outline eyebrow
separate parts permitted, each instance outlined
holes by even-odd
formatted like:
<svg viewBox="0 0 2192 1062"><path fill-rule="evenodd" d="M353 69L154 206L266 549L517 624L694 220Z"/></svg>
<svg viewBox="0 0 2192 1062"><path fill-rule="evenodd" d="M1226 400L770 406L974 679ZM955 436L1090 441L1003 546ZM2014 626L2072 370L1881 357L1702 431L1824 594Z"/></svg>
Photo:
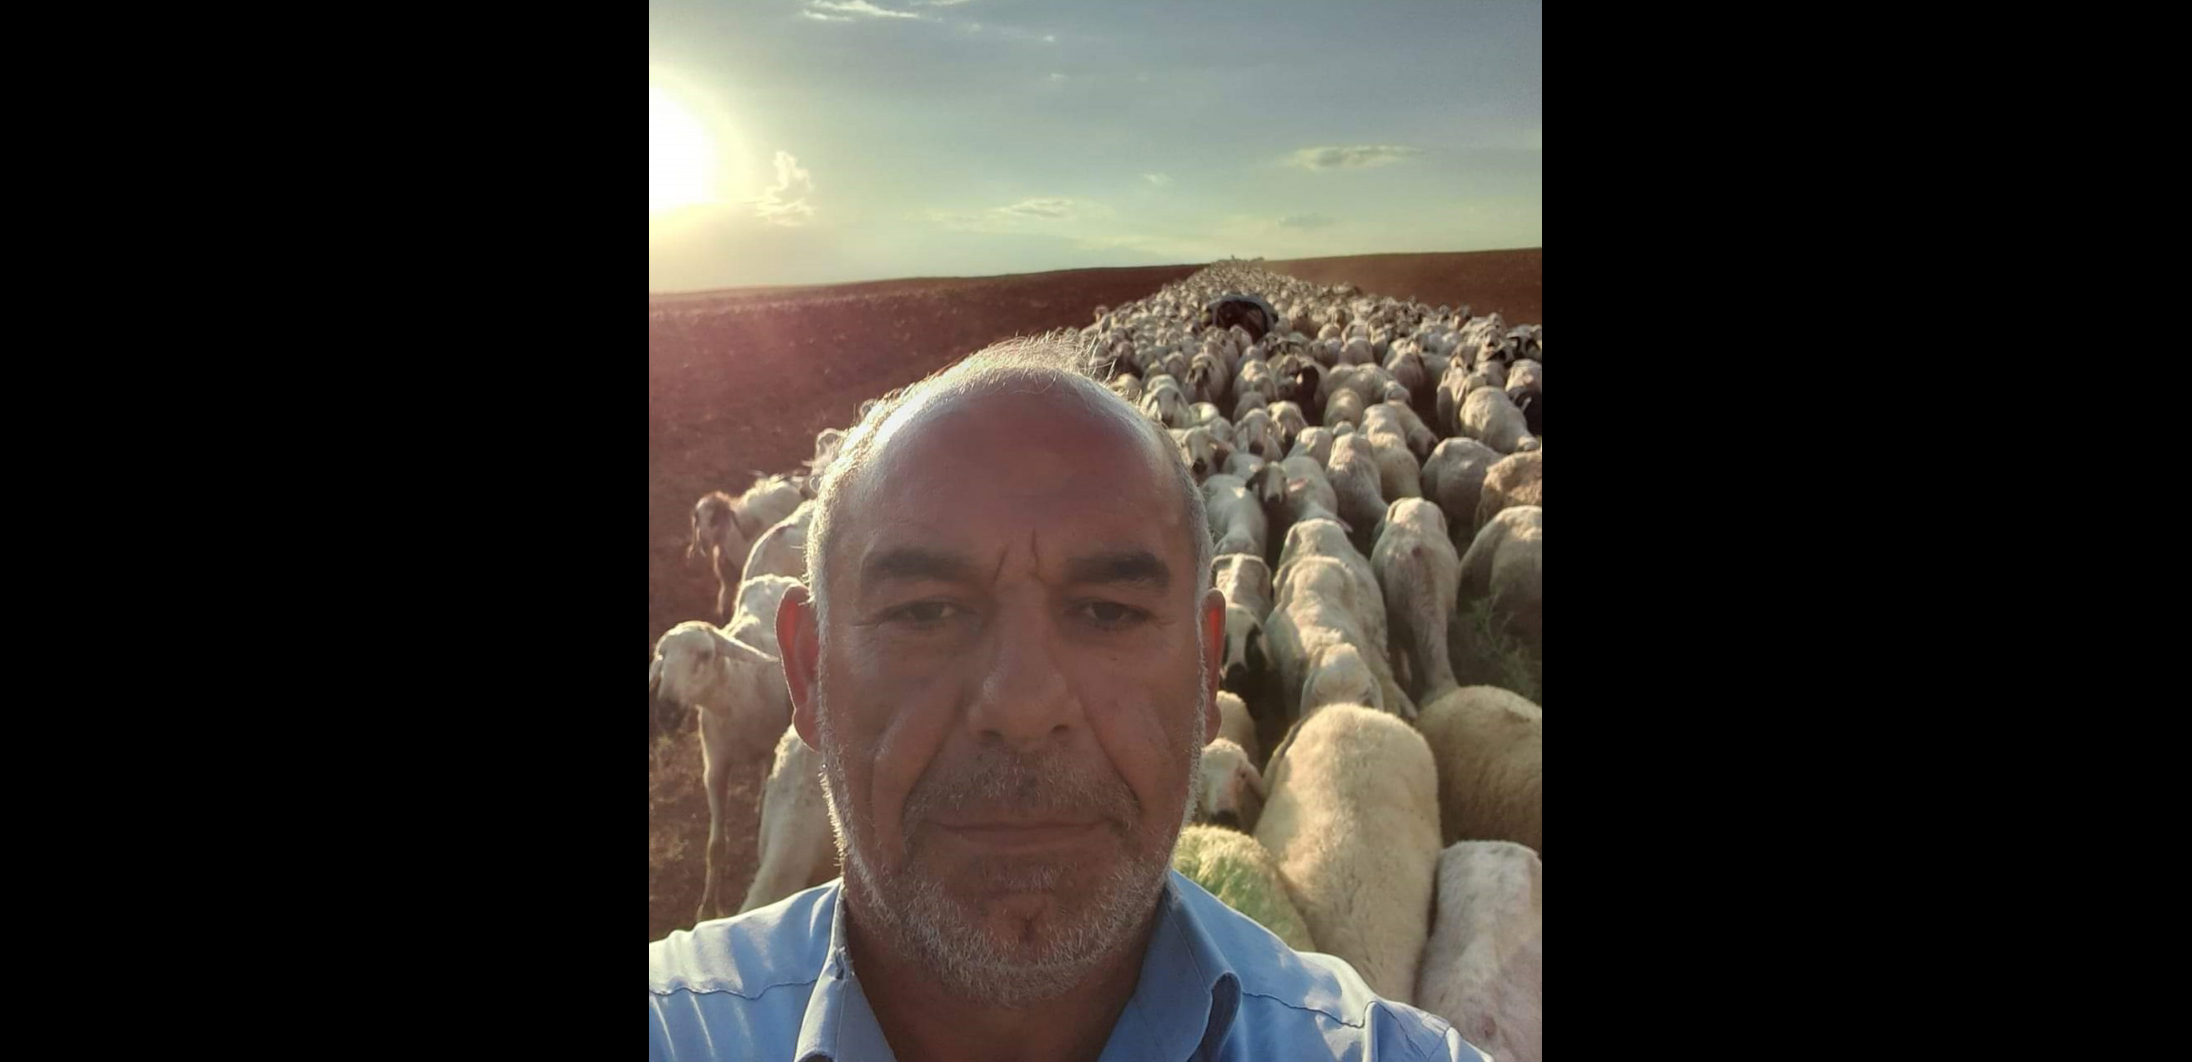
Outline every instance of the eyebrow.
<svg viewBox="0 0 2192 1062"><path fill-rule="evenodd" d="M919 581L970 582L976 579L973 562L964 556L916 547L907 546L889 549L869 556L862 565L860 577L863 588L872 588L893 581Z"/></svg>
<svg viewBox="0 0 2192 1062"><path fill-rule="evenodd" d="M975 582L980 580L973 561L961 555L905 545L874 553L863 562L860 577L864 590L895 581ZM1132 584L1159 590L1167 588L1171 580L1169 567L1154 554L1141 548L1100 552L1072 559L1067 566L1067 581L1073 584Z"/></svg>
<svg viewBox="0 0 2192 1062"><path fill-rule="evenodd" d="M1098 553L1075 558L1068 563L1068 582L1076 584L1136 584L1159 590L1169 587L1170 573L1166 564L1151 552L1139 548Z"/></svg>

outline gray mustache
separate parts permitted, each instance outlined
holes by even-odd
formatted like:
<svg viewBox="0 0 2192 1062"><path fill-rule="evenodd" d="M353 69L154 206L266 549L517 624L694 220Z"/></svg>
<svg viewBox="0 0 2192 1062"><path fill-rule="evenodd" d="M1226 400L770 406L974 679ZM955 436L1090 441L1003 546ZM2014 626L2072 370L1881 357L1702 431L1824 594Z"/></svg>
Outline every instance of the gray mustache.
<svg viewBox="0 0 2192 1062"><path fill-rule="evenodd" d="M907 826L939 816L996 811L1020 815L1056 812L1079 817L1093 812L1123 828L1138 818L1140 806L1131 789L1115 776L1086 769L1086 765L1057 754L1028 755L999 746L987 746L974 757L947 768L932 767L909 795L904 815Z"/></svg>

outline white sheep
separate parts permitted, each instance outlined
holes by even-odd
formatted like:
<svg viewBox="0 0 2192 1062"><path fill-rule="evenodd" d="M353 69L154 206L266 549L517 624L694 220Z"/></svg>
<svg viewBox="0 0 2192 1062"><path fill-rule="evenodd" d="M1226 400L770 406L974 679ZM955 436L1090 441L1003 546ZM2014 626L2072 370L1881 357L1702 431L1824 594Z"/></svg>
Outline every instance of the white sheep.
<svg viewBox="0 0 2192 1062"><path fill-rule="evenodd" d="M1190 805L1190 822L1222 826L1252 833L1262 810L1266 794L1263 778L1249 753L1234 740L1221 736L1210 742L1203 750Z"/></svg>
<svg viewBox="0 0 2192 1062"><path fill-rule="evenodd" d="M1439 430L1454 438L1459 432L1459 411L1471 385L1472 371L1465 358L1456 357L1448 365L1434 387L1434 418Z"/></svg>
<svg viewBox="0 0 2192 1062"><path fill-rule="evenodd" d="M1271 607L1270 573L1261 555L1234 554L1218 557L1213 563L1217 588L1226 595L1225 652L1221 675L1222 690L1255 701L1255 717L1274 715L1271 685L1273 671L1264 626ZM1252 747L1253 742L1242 742L1244 747Z"/></svg>
<svg viewBox="0 0 2192 1062"><path fill-rule="evenodd" d="M1272 360L1270 364L1273 377L1277 385L1275 393L1271 396L1274 401L1292 401L1298 404L1308 401L1319 393L1319 387L1325 372L1325 367L1302 355L1289 353Z"/></svg>
<svg viewBox="0 0 2192 1062"><path fill-rule="evenodd" d="M1352 433L1338 438L1325 467L1327 478L1337 498L1340 516L1360 539L1357 549L1365 552L1375 525L1385 512L1387 501L1383 494L1380 465L1373 442L1364 434ZM1338 397L1346 397L1351 392L1342 392Z"/></svg>
<svg viewBox="0 0 2192 1062"><path fill-rule="evenodd" d="M1408 449L1419 463L1428 458L1440 440L1410 405L1407 398L1393 394L1389 388L1385 401L1374 407L1367 408L1365 414L1367 419L1380 410L1388 411L1377 416L1390 416L1406 440Z"/></svg>
<svg viewBox="0 0 2192 1062"><path fill-rule="evenodd" d="M1174 377L1168 374L1158 374L1146 378L1141 405L1144 414L1170 429L1184 429L1193 426L1194 416L1190 402Z"/></svg>
<svg viewBox="0 0 2192 1062"><path fill-rule="evenodd" d="M1323 463L1307 455L1288 456L1278 465L1284 478L1285 488L1284 519L1274 524L1283 523L1288 530L1305 520L1326 519L1333 521L1346 530L1348 526L1339 515L1339 498L1330 481ZM1272 529L1274 534L1284 534L1275 525Z"/></svg>
<svg viewBox="0 0 2192 1062"><path fill-rule="evenodd" d="M1448 643L1449 625L1457 606L1461 563L1447 528L1444 515L1433 503L1416 497L1393 501L1382 523L1370 563L1382 590L1390 626L1395 673L1408 676L1404 685L1419 704L1457 685L1450 661Z"/></svg>
<svg viewBox="0 0 2192 1062"><path fill-rule="evenodd" d="M1143 381L1139 376L1128 372L1120 372L1114 375L1107 386L1114 392L1131 404L1139 406L1143 391Z"/></svg>
<svg viewBox="0 0 2192 1062"><path fill-rule="evenodd" d="M688 558L705 553L720 584L715 618L727 621L739 580L754 541L775 524L791 515L804 499L800 488L786 476L757 475L757 481L736 499L718 490L697 501L691 516L691 538L687 552Z"/></svg>
<svg viewBox="0 0 2192 1062"><path fill-rule="evenodd" d="M1463 605L1489 596L1493 623L1514 634L1534 650L1542 651L1542 508L1538 506L1515 506L1499 511L1479 529L1467 550L1462 554L1459 600Z"/></svg>
<svg viewBox="0 0 2192 1062"><path fill-rule="evenodd" d="M1290 451L1299 437L1309 426L1306 417L1298 403L1288 401L1274 402L1268 407L1279 445L1281 454Z"/></svg>
<svg viewBox="0 0 2192 1062"><path fill-rule="evenodd" d="M1425 704L1417 722L1438 763L1442 843L1470 840L1500 840L1522 844L1542 853L1542 708L1516 693L1491 686L1475 685L1452 690Z"/></svg>
<svg viewBox="0 0 2192 1062"><path fill-rule="evenodd" d="M1233 442L1233 425L1231 420L1223 415L1218 406L1208 402L1195 403L1192 407L1195 416L1195 426L1209 429L1214 438L1229 445Z"/></svg>
<svg viewBox="0 0 2192 1062"><path fill-rule="evenodd" d="M790 589L800 585L803 577L774 574L759 574L740 584L735 611L731 622L725 629L725 634L774 657L782 657L775 626L775 616L783 598ZM788 689L781 694L788 699Z"/></svg>
<svg viewBox="0 0 2192 1062"><path fill-rule="evenodd" d="M758 861L755 874L738 914L766 906L802 890L827 882L838 875L835 839L822 786L820 756L800 739L795 728L787 726L781 735L759 802Z"/></svg>
<svg viewBox="0 0 2192 1062"><path fill-rule="evenodd" d="M1213 560L1213 585L1223 593L1229 604L1243 606L1259 619L1267 615L1273 606L1275 591L1271 567L1263 554L1226 553L1222 551Z"/></svg>
<svg viewBox="0 0 2192 1062"><path fill-rule="evenodd" d="M729 841L724 829L725 807L734 762L749 759L789 725L790 702L777 658L702 621L689 621L673 627L658 640L649 680L651 699L700 710L704 788L709 808L709 831L705 857L703 894L695 921L716 917L726 892L721 879L727 869Z"/></svg>
<svg viewBox="0 0 2192 1062"><path fill-rule="evenodd" d="M1542 397L1542 364L1536 360L1525 358L1515 362L1509 370L1504 388L1517 407L1523 411L1531 433L1539 434L1540 405Z"/></svg>
<svg viewBox="0 0 2192 1062"><path fill-rule="evenodd" d="M1436 773L1430 748L1412 727L1388 714L1358 705L1330 705L1301 721L1274 753L1266 776L1267 801L1255 835L1273 855L1290 896L1321 951L1346 960L1377 995L1405 1004L1413 999L1422 951L1428 935L1440 845Z"/></svg>
<svg viewBox="0 0 2192 1062"><path fill-rule="evenodd" d="M1373 643L1367 647L1380 660L1387 654L1389 625L1379 585L1367 556L1353 546L1350 531L1338 520L1326 516L1300 520L1290 526L1283 540L1277 567L1274 571L1274 608L1284 604L1288 567L1312 556L1324 557L1341 565L1350 580L1349 607L1363 619Z"/></svg>
<svg viewBox="0 0 2192 1062"><path fill-rule="evenodd" d="M1221 719L1219 738L1231 742L1243 750L1252 764L1260 762L1255 720L1243 699L1233 692L1221 690L1215 696ZM1257 782L1260 797L1260 773Z"/></svg>
<svg viewBox="0 0 2192 1062"><path fill-rule="evenodd" d="M1300 719L1333 697L1362 689L1365 673L1380 693L1371 706L1413 719L1416 709L1392 675L1379 632L1372 632L1366 613L1384 611L1375 584L1361 587L1344 563L1327 556L1305 556L1280 567L1276 604L1264 624L1265 642L1276 677L1281 719ZM1355 655L1327 651L1339 645L1350 646Z"/></svg>
<svg viewBox="0 0 2192 1062"><path fill-rule="evenodd" d="M1295 906L1270 852L1255 837L1230 829L1204 825L1189 825L1180 832L1173 854L1172 867L1239 913L1252 919L1292 949L1316 951L1316 943Z"/></svg>
<svg viewBox="0 0 2192 1062"><path fill-rule="evenodd" d="M1542 449L1510 455L1493 463L1485 471L1474 516L1475 526L1481 527L1500 511L1515 506L1542 506Z"/></svg>
<svg viewBox="0 0 2192 1062"><path fill-rule="evenodd" d="M1412 397L1417 394L1428 395L1434 378L1430 374L1425 359L1413 345L1397 345L1383 358L1382 367L1405 392Z"/></svg>
<svg viewBox="0 0 2192 1062"><path fill-rule="evenodd" d="M1542 864L1539 854L1511 842L1460 842L1442 851L1437 869L1436 914L1421 959L1414 1006L1447 1019L1468 1042L1504 1062L1539 1062L1542 1058Z"/></svg>
<svg viewBox="0 0 2192 1062"><path fill-rule="evenodd" d="M1266 500L1253 493L1248 481L1222 473L1205 477L1204 488L1207 524L1218 554L1244 553L1262 556L1268 552L1268 518L1266 514ZM1257 485L1268 492L1278 481L1277 473L1259 471L1256 476Z"/></svg>
<svg viewBox="0 0 2192 1062"><path fill-rule="evenodd" d="M1304 429L1284 456L1305 456L1312 459L1320 468L1329 460L1331 449L1338 436L1330 429L1321 426Z"/></svg>
<svg viewBox="0 0 2192 1062"><path fill-rule="evenodd" d="M742 595L746 586L759 577L772 575L802 578L805 573L805 541L814 513L814 502L805 500L791 515L771 526L754 544L743 569L739 585Z"/></svg>
<svg viewBox="0 0 2192 1062"><path fill-rule="evenodd" d="M1499 453L1508 454L1539 449L1540 441L1530 434L1524 416L1504 391L1495 386L1472 389L1463 400L1458 415L1459 433L1480 440Z"/></svg>
<svg viewBox="0 0 2192 1062"><path fill-rule="evenodd" d="M1285 451L1279 444L1274 423L1267 409L1257 408L1246 411L1236 418L1234 429L1234 447L1236 451L1248 453L1268 461L1275 461L1282 458Z"/></svg>
<svg viewBox="0 0 2192 1062"><path fill-rule="evenodd" d="M1234 420L1238 422L1246 411L1254 406L1248 404L1251 394L1261 399L1257 404L1265 404L1278 398L1278 383L1270 365L1264 361L1258 360L1245 362L1240 366L1234 384L1236 400Z"/></svg>
<svg viewBox="0 0 2192 1062"><path fill-rule="evenodd" d="M1219 352L1207 350L1193 355L1184 378L1191 401L1214 403L1226 394L1230 376L1227 356Z"/></svg>
<svg viewBox="0 0 2192 1062"><path fill-rule="evenodd" d="M1382 402L1366 408L1360 432L1371 448L1371 455L1378 470L1379 490L1382 500L1388 503L1404 498L1420 498L1422 494L1420 479L1420 458L1412 451L1402 423L1391 402Z"/></svg>
<svg viewBox="0 0 2192 1062"><path fill-rule="evenodd" d="M1341 425L1359 425L1365 408L1367 404L1361 395L1348 387L1335 390L1326 401L1323 409L1322 426L1336 428Z"/></svg>
<svg viewBox="0 0 2192 1062"><path fill-rule="evenodd" d="M1236 450L1225 461L1220 473L1238 477L1245 481L1251 479L1267 462L1253 454Z"/></svg>
<svg viewBox="0 0 2192 1062"><path fill-rule="evenodd" d="M1481 500L1483 484L1488 470L1501 459L1500 455L1480 442L1462 436L1441 441L1424 464L1421 479L1425 497L1437 504L1445 516L1457 549L1463 549L1473 537L1478 525L1475 515Z"/></svg>
<svg viewBox="0 0 2192 1062"><path fill-rule="evenodd" d="M1182 460L1199 484L1205 481L1218 472L1232 452L1230 445L1218 439L1209 427L1197 426L1191 428L1170 430Z"/></svg>
<svg viewBox="0 0 2192 1062"><path fill-rule="evenodd" d="M1329 704L1356 704L1382 711L1388 710L1381 683L1356 644L1346 641L1330 641L1310 649L1297 704L1299 715L1306 717Z"/></svg>

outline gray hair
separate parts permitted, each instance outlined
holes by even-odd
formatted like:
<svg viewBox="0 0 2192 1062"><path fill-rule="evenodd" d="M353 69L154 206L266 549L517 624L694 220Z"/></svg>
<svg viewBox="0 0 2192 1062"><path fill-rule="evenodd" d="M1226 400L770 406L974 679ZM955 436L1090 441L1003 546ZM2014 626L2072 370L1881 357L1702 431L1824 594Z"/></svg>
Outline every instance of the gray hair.
<svg viewBox="0 0 2192 1062"><path fill-rule="evenodd" d="M1198 598L1213 585L1212 563L1213 543L1208 528L1203 492L1184 462L1177 459L1178 445L1168 431L1113 391L1104 382L1116 360L1097 353L1096 344L1070 329L1001 341L913 384L891 392L868 408L860 422L847 433L833 461L816 474L814 511L805 544L806 582L820 624L826 621L826 571L831 541L848 492L875 456L880 431L895 415L928 399L994 393L1010 388L1025 393L1048 393L1056 388L1079 398L1092 413L1117 417L1137 426L1165 453L1173 455L1174 484L1192 540Z"/></svg>

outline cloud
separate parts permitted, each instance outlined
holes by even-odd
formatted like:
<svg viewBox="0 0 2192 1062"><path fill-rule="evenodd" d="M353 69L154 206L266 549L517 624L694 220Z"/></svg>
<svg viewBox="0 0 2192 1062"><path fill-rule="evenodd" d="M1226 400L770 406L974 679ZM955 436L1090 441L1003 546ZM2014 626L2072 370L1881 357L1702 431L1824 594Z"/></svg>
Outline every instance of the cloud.
<svg viewBox="0 0 2192 1062"><path fill-rule="evenodd" d="M873 18L888 18L921 19L925 17L917 13L879 7L867 0L808 0L810 10L833 12L843 17L816 16L828 21L849 21L851 16L863 16Z"/></svg>
<svg viewBox="0 0 2192 1062"><path fill-rule="evenodd" d="M773 158L778 182L766 189L756 201L756 216L773 224L794 227L804 224L815 212L806 199L812 192L811 176L790 153L779 149Z"/></svg>
<svg viewBox="0 0 2192 1062"><path fill-rule="evenodd" d="M1057 72L1053 72L1048 75L1048 80L1054 82L1058 82L1066 80L1067 76L1062 73Z"/></svg>
<svg viewBox="0 0 2192 1062"><path fill-rule="evenodd" d="M996 213L1008 216L1054 219L1072 217L1074 204L1072 200L1061 198L1031 198L1010 206L996 208Z"/></svg>
<svg viewBox="0 0 2192 1062"><path fill-rule="evenodd" d="M835 16L823 14L810 10L800 12L805 17L816 20L830 22L847 22L854 20L848 16Z"/></svg>
<svg viewBox="0 0 2192 1062"><path fill-rule="evenodd" d="M1160 187L1169 185L1173 183L1171 178L1167 175L1162 173L1149 173L1142 176L1150 183Z"/></svg>
<svg viewBox="0 0 2192 1062"><path fill-rule="evenodd" d="M1041 38L1044 43L1056 43L1057 37L1053 34L1046 34Z"/></svg>
<svg viewBox="0 0 2192 1062"><path fill-rule="evenodd" d="M1420 149L1405 146L1383 145L1305 148L1291 155L1287 164L1305 169L1322 170L1341 168L1365 168L1385 165L1420 154Z"/></svg>
<svg viewBox="0 0 2192 1062"><path fill-rule="evenodd" d="M915 0L915 2L923 6L942 7L946 7L955 6L969 2L969 0Z"/></svg>
<svg viewBox="0 0 2192 1062"><path fill-rule="evenodd" d="M1276 223L1280 227L1304 229L1311 229L1329 226L1335 223L1335 219L1319 214L1312 213L1291 215L1280 218Z"/></svg>

